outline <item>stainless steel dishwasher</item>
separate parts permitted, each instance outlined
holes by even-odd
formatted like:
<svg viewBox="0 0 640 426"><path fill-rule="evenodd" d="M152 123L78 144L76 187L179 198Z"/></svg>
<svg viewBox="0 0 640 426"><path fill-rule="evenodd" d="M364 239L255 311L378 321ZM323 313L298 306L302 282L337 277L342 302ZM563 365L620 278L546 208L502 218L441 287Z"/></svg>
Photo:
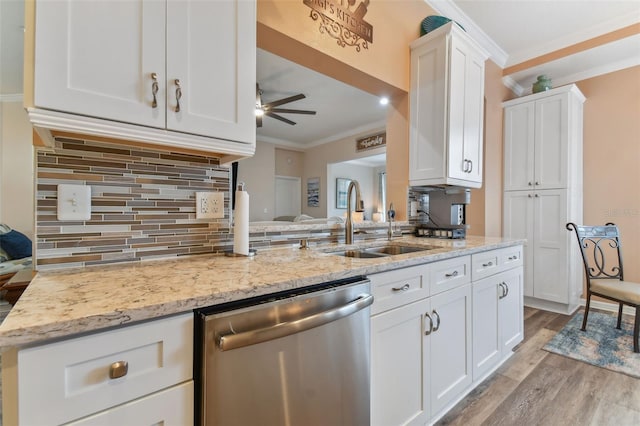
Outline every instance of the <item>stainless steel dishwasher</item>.
<svg viewBox="0 0 640 426"><path fill-rule="evenodd" d="M370 306L373 301L369 281L362 276L254 299L196 311L196 346L201 355L200 360L196 355L196 423L208 426L333 425L368 425L370 418Z"/></svg>

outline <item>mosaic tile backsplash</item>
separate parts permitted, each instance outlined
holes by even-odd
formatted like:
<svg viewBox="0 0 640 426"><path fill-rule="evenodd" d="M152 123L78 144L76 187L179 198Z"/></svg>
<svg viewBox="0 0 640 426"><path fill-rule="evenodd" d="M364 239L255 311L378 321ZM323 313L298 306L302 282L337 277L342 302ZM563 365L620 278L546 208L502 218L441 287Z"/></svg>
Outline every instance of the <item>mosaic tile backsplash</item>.
<svg viewBox="0 0 640 426"><path fill-rule="evenodd" d="M229 168L220 166L217 158L166 152L77 139L57 138L55 149L41 149L37 150L36 231L36 269L41 270L64 267L86 266L104 263L126 262L161 257L223 252L233 245L233 239L229 229ZM57 184L77 184L91 186L92 210L90 221L57 221ZM195 195L196 191L225 191L225 219L195 219Z"/></svg>
<svg viewBox="0 0 640 426"><path fill-rule="evenodd" d="M233 240L229 206L230 176L229 169L220 165L217 158L177 153L84 140L58 137L54 149L39 149L37 153L36 170L37 174L35 268L39 271L200 254L222 254L233 249ZM335 225L323 226L316 225L308 228L294 227L284 230L258 228L250 231L250 248L259 250L264 248L299 244L302 238L312 244L340 242L344 240L344 227ZM57 188L60 183L91 186L92 217L85 221L58 221L57 216ZM195 219L195 195L196 191L224 191L224 219ZM367 227L366 233L357 234L355 240L386 239L387 224L382 223ZM396 225L404 233L413 232L410 224Z"/></svg>

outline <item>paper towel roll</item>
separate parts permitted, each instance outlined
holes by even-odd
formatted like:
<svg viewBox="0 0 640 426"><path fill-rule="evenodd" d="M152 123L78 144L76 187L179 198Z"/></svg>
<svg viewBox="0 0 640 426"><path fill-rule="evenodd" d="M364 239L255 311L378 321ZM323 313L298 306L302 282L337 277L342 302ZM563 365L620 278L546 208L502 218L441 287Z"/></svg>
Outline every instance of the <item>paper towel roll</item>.
<svg viewBox="0 0 640 426"><path fill-rule="evenodd" d="M234 229L234 253L249 256L249 194L244 189L244 183L240 183L235 193Z"/></svg>

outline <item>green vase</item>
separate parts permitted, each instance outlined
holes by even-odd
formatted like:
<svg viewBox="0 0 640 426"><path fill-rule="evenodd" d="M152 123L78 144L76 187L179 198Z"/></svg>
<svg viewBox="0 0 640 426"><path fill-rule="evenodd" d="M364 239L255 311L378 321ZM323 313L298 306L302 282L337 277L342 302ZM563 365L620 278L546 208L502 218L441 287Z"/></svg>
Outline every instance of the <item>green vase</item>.
<svg viewBox="0 0 640 426"><path fill-rule="evenodd" d="M533 84L532 91L534 93L536 93L552 89L552 82L550 78L549 78L545 75L540 75L537 77L537 81Z"/></svg>

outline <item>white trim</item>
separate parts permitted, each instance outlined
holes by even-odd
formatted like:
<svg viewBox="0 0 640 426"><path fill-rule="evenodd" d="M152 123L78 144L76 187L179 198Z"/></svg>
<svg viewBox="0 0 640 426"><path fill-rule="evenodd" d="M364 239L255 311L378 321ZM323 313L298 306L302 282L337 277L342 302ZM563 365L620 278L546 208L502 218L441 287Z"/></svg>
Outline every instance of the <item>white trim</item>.
<svg viewBox="0 0 640 426"><path fill-rule="evenodd" d="M276 138L265 136L257 135L257 141L295 148L298 150L303 150L339 140L365 132L383 130L386 128L386 123L384 120L366 124L350 130L332 135L308 144L298 143L286 140L281 140Z"/></svg>
<svg viewBox="0 0 640 426"><path fill-rule="evenodd" d="M170 148L179 148L209 152L219 157L222 163L233 161L237 159L254 155L255 149L255 143L243 143L214 138L195 135L113 121L34 108L27 108L29 119L38 133L46 142L51 143L50 130L54 130L106 137L120 140L140 142L163 146Z"/></svg>
<svg viewBox="0 0 640 426"><path fill-rule="evenodd" d="M640 14L636 11L600 23L591 27L555 40L553 42L524 51L516 52L508 57L506 68L526 61L582 42L611 32L633 24L637 23L640 18Z"/></svg>
<svg viewBox="0 0 640 426"><path fill-rule="evenodd" d="M590 304L590 308L593 308L611 312L617 313L619 305L611 302L606 302L602 301L592 300ZM625 305L623 308L623 313L631 316L635 315L635 310L632 306ZM581 298L580 301L581 306L586 306L586 299Z"/></svg>
<svg viewBox="0 0 640 426"><path fill-rule="evenodd" d="M0 102L22 102L23 100L23 95L22 93L18 93L16 94L0 94Z"/></svg>
<svg viewBox="0 0 640 426"><path fill-rule="evenodd" d="M451 0L425 0L426 3L439 14L455 21L462 25L467 33L488 52L489 58L501 68L505 68L509 58L507 53L492 39L470 18Z"/></svg>
<svg viewBox="0 0 640 426"><path fill-rule="evenodd" d="M640 65L640 55L625 59L617 62L605 64L601 66L592 68L570 75L556 79L556 84L559 86L576 82L595 77L617 71Z"/></svg>
<svg viewBox="0 0 640 426"><path fill-rule="evenodd" d="M522 96L525 92L525 88L521 86L518 82L509 75L510 76L506 76L502 77L502 79L503 85L509 89L518 96Z"/></svg>

